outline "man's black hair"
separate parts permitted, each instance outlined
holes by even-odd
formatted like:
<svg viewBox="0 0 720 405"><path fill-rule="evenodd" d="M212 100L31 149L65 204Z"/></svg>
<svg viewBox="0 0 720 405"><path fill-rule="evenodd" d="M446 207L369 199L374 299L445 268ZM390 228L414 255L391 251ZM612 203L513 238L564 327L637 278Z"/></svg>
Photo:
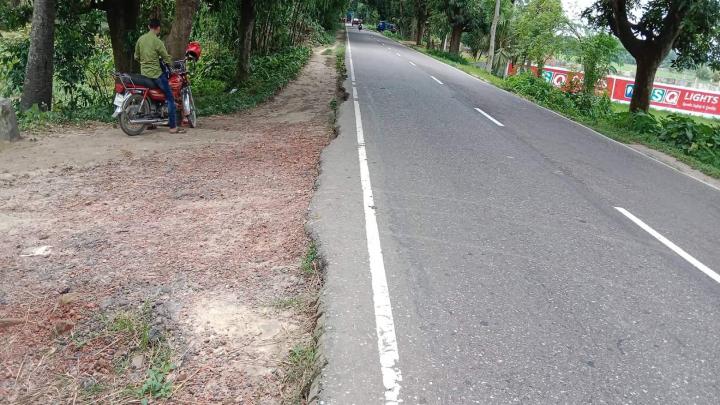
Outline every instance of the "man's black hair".
<svg viewBox="0 0 720 405"><path fill-rule="evenodd" d="M157 28L161 26L160 20L155 18L151 19L150 20L148 26L151 28Z"/></svg>

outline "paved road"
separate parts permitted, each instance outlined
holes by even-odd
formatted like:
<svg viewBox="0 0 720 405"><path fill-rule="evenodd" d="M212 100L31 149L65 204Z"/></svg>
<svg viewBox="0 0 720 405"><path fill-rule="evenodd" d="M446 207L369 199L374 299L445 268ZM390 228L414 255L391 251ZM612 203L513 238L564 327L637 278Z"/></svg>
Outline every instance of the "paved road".
<svg viewBox="0 0 720 405"><path fill-rule="evenodd" d="M699 269L720 271L720 191L555 115L376 34L349 29L360 126L352 98L342 106L340 136L324 153L320 186L312 207L312 225L328 263L323 346L329 362L322 375L322 401L332 404L366 404L398 401L414 404L518 403L720 403L720 284ZM358 158L358 150L367 154L373 206L367 208ZM385 298L392 304L392 324L399 360L392 359L393 345L382 312ZM368 227L375 220L382 250L382 273L373 261L372 231ZM663 243L615 207L619 207L667 239ZM362 127L365 143L358 145L358 127ZM401 373L401 380L385 373L389 370ZM389 295L382 296L383 278Z"/></svg>

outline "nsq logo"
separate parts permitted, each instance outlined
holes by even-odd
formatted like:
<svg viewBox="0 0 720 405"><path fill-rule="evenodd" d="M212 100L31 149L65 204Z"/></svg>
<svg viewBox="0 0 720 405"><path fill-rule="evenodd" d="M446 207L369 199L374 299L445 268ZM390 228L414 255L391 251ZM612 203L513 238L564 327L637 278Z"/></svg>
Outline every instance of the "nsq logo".
<svg viewBox="0 0 720 405"><path fill-rule="evenodd" d="M671 90L659 88L653 88L650 98L651 98L651 102L658 103L674 105L678 103L680 96L680 92L675 90ZM627 84L625 91L625 98L630 99L633 97L634 84Z"/></svg>

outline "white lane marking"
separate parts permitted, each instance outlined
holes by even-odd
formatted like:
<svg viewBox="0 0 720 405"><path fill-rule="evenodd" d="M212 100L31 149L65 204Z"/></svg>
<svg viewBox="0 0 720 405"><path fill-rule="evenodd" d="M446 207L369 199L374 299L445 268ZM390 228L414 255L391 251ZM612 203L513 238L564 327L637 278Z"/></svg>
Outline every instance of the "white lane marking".
<svg viewBox="0 0 720 405"><path fill-rule="evenodd" d="M437 77L431 76L430 77L438 83L442 85L443 85L443 82L436 78Z"/></svg>
<svg viewBox="0 0 720 405"><path fill-rule="evenodd" d="M400 382L402 378L399 366L399 355L391 304L378 228L369 170L360 110L360 105L357 99L357 89L353 84L354 107L358 148L358 154L366 227L366 235L368 248L377 336L379 356L383 383L385 390L385 405L395 405L399 403ZM347 47L350 63L351 77L354 77L354 68L352 62L352 54L349 36L347 36Z"/></svg>
<svg viewBox="0 0 720 405"><path fill-rule="evenodd" d="M555 111L535 103L507 90L495 86L478 77L472 75L455 67L442 62L430 56L416 50L401 43L398 44L421 55L438 64L456 71L477 81L482 85L490 86L497 90L522 101L539 109L544 110L554 115L575 125L583 128L593 134L633 152L645 158L653 161L682 175L705 185L717 191L720 191L720 187L702 179L693 176L669 164L664 162L653 156L647 154L628 145L613 139L585 125L575 121Z"/></svg>
<svg viewBox="0 0 720 405"><path fill-rule="evenodd" d="M641 228L688 262L718 283L720 283L720 275L702 263L659 233L628 211L621 207L613 207Z"/></svg>
<svg viewBox="0 0 720 405"><path fill-rule="evenodd" d="M398 56L401 56L401 54L396 52L397 57Z"/></svg>
<svg viewBox="0 0 720 405"><path fill-rule="evenodd" d="M474 109L483 115L497 125L501 127L505 127L504 126L501 122L498 121L487 113L482 110L478 108L476 108Z"/></svg>
<svg viewBox="0 0 720 405"><path fill-rule="evenodd" d="M409 61L409 64L413 65L411 66L416 66L416 64L411 61Z"/></svg>

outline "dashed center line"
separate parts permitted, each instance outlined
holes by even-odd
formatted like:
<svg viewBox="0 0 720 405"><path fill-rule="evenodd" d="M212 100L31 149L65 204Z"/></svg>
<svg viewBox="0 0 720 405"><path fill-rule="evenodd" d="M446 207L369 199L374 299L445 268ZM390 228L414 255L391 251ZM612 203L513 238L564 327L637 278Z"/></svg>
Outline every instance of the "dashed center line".
<svg viewBox="0 0 720 405"><path fill-rule="evenodd" d="M504 125L500 122L491 116L489 114L478 108L476 108L474 109L483 115L488 119L497 125L497 126L504 127Z"/></svg>
<svg viewBox="0 0 720 405"><path fill-rule="evenodd" d="M411 61L409 61L409 64L413 65L411 66L416 66L416 64Z"/></svg>
<svg viewBox="0 0 720 405"><path fill-rule="evenodd" d="M444 84L444 83L435 77L433 76L429 76L438 83L442 85Z"/></svg>
<svg viewBox="0 0 720 405"><path fill-rule="evenodd" d="M720 283L720 275L708 267L666 238L641 220L625 209L621 207L616 207L614 208L629 219L664 245L677 254L692 265L717 282Z"/></svg>
<svg viewBox="0 0 720 405"><path fill-rule="evenodd" d="M402 55L396 52L397 57L398 56L400 56Z"/></svg>

